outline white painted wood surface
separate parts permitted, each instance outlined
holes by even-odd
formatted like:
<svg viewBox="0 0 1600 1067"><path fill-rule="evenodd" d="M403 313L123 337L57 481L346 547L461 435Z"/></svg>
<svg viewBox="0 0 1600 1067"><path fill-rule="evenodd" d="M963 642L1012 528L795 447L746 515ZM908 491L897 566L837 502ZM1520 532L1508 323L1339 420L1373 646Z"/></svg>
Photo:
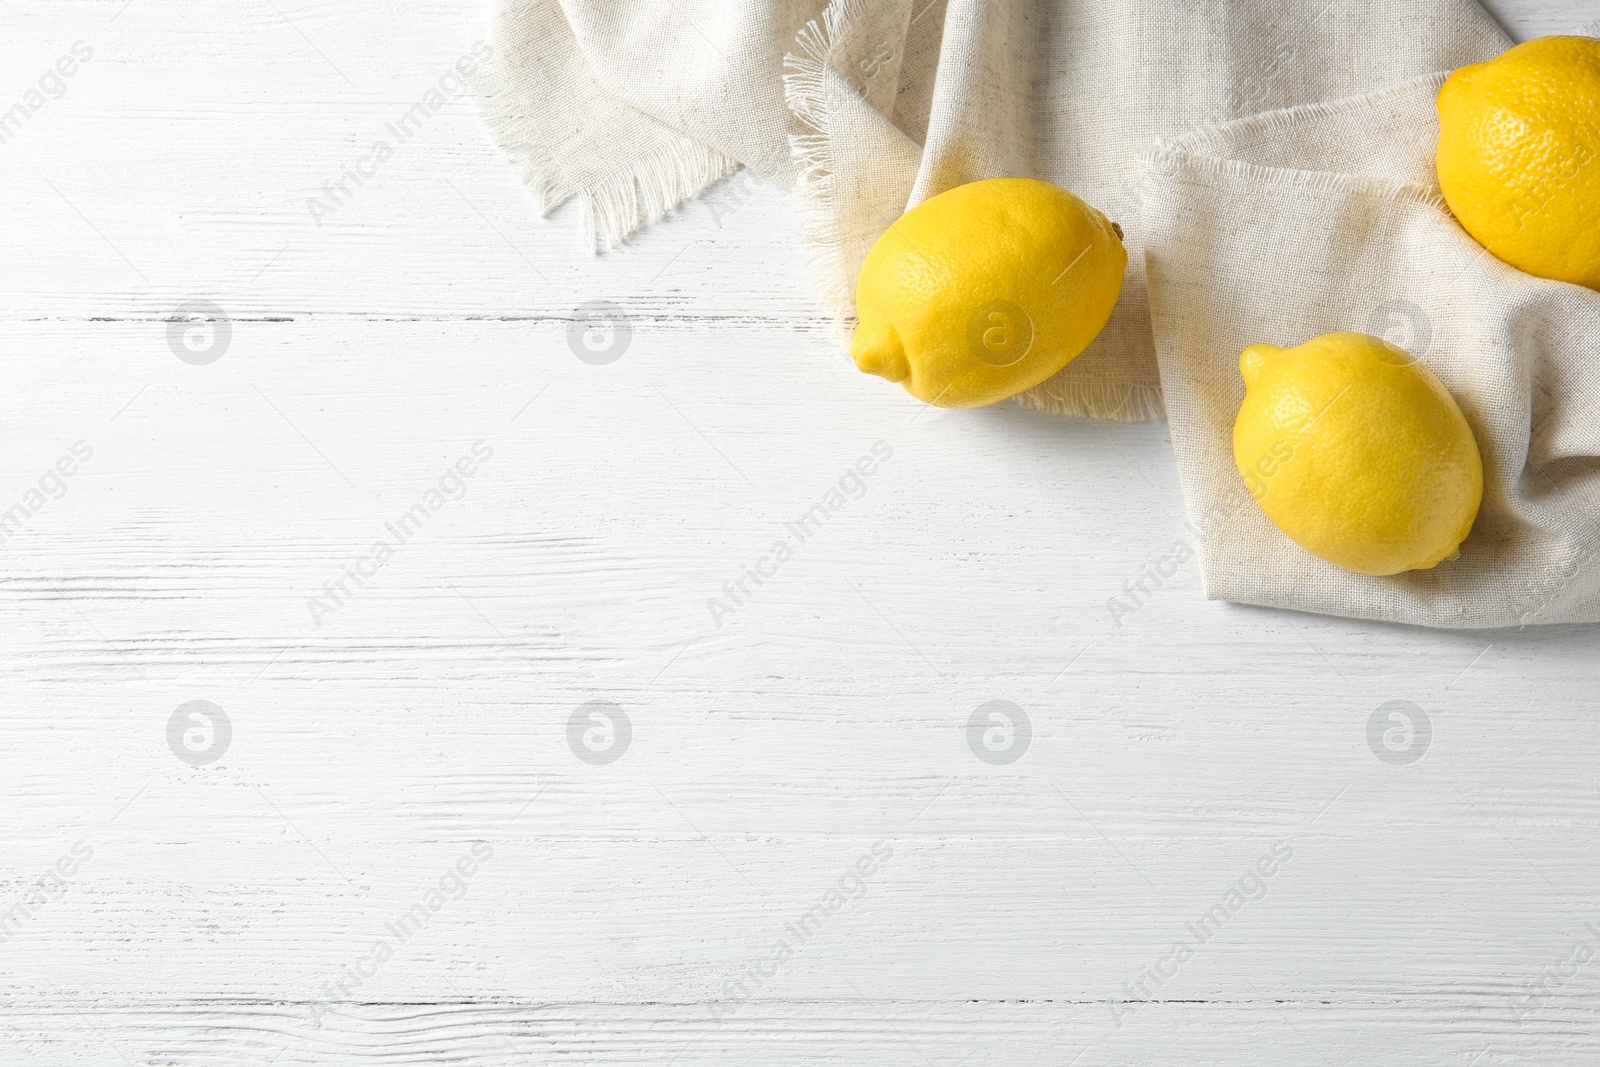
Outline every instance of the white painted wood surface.
<svg viewBox="0 0 1600 1067"><path fill-rule="evenodd" d="M307 205L483 36L481 0L9 0L0 16L11 106L81 40L94 54L1 147L1 509L24 505L0 570L7 714L0 716L0 1062L10 1065L590 1064L1277 1064L1580 1065L1600 1059L1600 799L1596 634L1585 628L1443 634L1205 603L1191 562L1118 626L1106 604L1184 535L1164 427L1060 422L1014 409L928 414L832 352L810 298L792 205L781 191L738 177L611 257L587 259L570 213L539 221L465 102L451 102L318 226ZM880 442L893 455L719 627L706 607ZM318 626L307 605L419 501L427 521ZM175 358L166 320L188 301L214 301L233 321L226 353L206 366ZM992 699L1023 708L1033 735L1015 762L993 765L969 749L968 715ZM620 306L632 331L621 360L595 367L568 348L575 308L600 299ZM1389 764L1369 744L1368 719L1395 699L1425 709L1433 733L1420 761ZM1493 6L1520 39L1600 19L1590 0L1499 0ZM611 763L569 743L569 717L590 700L621 707L632 739ZM232 735L219 759L168 746L169 718L194 699L223 708ZM460 499L427 498L476 444L482 456ZM1202 942L1190 929L1216 905L1237 906Z"/></svg>

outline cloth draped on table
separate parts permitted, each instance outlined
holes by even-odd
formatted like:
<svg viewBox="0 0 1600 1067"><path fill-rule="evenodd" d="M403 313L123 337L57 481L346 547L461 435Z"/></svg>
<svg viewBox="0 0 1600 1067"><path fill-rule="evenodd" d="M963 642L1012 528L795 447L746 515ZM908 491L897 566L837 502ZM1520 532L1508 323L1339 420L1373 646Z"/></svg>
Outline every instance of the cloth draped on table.
<svg viewBox="0 0 1600 1067"><path fill-rule="evenodd" d="M742 165L800 195L821 300L848 336L856 275L870 245L905 209L958 184L998 176L1034 176L1067 187L1121 224L1130 256L1123 297L1107 329L1084 354L1017 402L1058 414L1121 421L1168 417L1208 596L1231 601L1435 626L1480 627L1600 620L1600 360L1600 293L1531 277L1495 261L1457 226L1440 197L1431 162L1439 128L1432 99L1448 70L1496 56L1511 43L1475 0L1004 0L497 0L491 56L474 85L485 119L544 211L577 197L596 247L610 247ZM1381 333L1405 345L1450 387L1475 431L1486 462L1485 506L1459 561L1385 579L1352 574L1316 559L1275 531L1249 498L1231 460L1231 423L1243 394L1237 353L1258 340L1289 346L1336 329Z"/></svg>

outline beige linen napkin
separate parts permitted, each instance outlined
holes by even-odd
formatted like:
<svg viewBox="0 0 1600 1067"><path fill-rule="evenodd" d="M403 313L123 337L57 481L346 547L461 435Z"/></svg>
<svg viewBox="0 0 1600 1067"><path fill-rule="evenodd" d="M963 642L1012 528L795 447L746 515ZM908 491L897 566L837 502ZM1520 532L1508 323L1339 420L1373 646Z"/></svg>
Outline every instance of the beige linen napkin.
<svg viewBox="0 0 1600 1067"><path fill-rule="evenodd" d="M492 56L476 84L483 114L544 210L577 196L598 247L612 245L741 164L800 193L822 300L847 338L859 265L874 241L906 208L960 183L996 176L1036 176L1075 191L1123 225L1131 258L1122 301L1107 330L1079 359L1017 402L1061 414L1130 421L1169 414L1209 595L1230 600L1447 626L1483 626L1600 618L1592 584L1597 447L1580 413L1596 399L1581 344L1597 334L1590 293L1530 279L1482 254L1439 207L1428 161L1437 129L1423 76L1494 57L1511 43L1473 0L854 0L497 0ZM1243 491L1223 441L1243 390L1233 363L1247 342L1295 343L1330 329L1387 332L1401 326L1461 400L1486 452L1490 499L1462 560L1425 574L1366 580L1319 563L1272 529ZM1353 104L1315 105L1407 82L1406 87Z"/></svg>
<svg viewBox="0 0 1600 1067"><path fill-rule="evenodd" d="M1144 216L1154 331L1183 491L1210 598L1441 627L1491 627L1600 620L1600 292L1525 274L1493 258L1455 222L1440 195L1432 164L1439 132L1434 100L1447 74L1439 72L1375 94L1262 115L1168 141L1144 157ZM1385 335L1431 367L1457 399L1477 438L1486 468L1484 506L1459 558L1432 570L1381 578L1353 574L1311 556L1273 528L1245 489L1232 462L1231 426L1244 394L1238 353L1256 341L1293 346L1323 333L1348 330Z"/></svg>
<svg viewBox="0 0 1600 1067"><path fill-rule="evenodd" d="M1162 410L1143 271L1137 154L1155 138L1275 108L1343 96L1494 56L1510 43L1474 0L1274 0L1270 4L1203 0L838 0L824 8L819 0L498 0L490 58L477 85L485 116L545 211L577 195L598 245L610 246L742 163L769 179L800 188L809 208L809 229L823 302L849 330L855 278L870 243L906 208L958 184L987 177L1032 176L1058 183L1100 207L1126 231L1130 262L1123 298L1105 334L1059 375L1018 399L1027 406L1064 414L1127 420L1158 417Z"/></svg>

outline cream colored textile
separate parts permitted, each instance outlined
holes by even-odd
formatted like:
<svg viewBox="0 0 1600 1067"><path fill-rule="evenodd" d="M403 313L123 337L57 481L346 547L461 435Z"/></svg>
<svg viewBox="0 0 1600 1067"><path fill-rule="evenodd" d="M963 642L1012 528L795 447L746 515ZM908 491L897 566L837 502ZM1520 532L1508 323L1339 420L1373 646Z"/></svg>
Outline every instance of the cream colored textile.
<svg viewBox="0 0 1600 1067"><path fill-rule="evenodd" d="M821 298L847 338L855 279L869 246L906 208L955 185L992 176L1033 176L1061 184L1099 207L1123 227L1131 257L1123 297L1109 327L1085 354L1018 402L1060 414L1135 421L1168 413L1209 594L1227 600L1444 626L1487 626L1600 618L1595 592L1596 380L1582 346L1600 337L1599 294L1526 277L1483 254L1440 205L1429 162L1438 130L1429 95L1447 70L1496 55L1511 43L1473 0L834 0L498 0L491 58L477 86L485 117L545 210L577 196L599 247L610 246L741 164L802 196ZM1430 573L1369 580L1322 564L1274 531L1244 493L1225 443L1242 391L1236 356L1248 342L1298 343L1324 331L1354 329L1407 335L1461 401L1486 453L1490 498L1461 560Z"/></svg>

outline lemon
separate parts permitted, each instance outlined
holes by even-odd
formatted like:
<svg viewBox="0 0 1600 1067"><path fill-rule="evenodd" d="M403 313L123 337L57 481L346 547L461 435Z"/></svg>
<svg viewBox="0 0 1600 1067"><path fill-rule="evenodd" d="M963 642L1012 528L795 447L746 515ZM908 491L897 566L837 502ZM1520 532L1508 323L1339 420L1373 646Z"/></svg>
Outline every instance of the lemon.
<svg viewBox="0 0 1600 1067"><path fill-rule="evenodd" d="M1492 61L1462 68L1449 76L1437 99L1441 130L1437 161L1438 176L1445 199L1465 229L1499 259L1534 275L1600 289L1600 88L1600 39L1557 35L1517 46Z"/></svg>
<svg viewBox="0 0 1600 1067"><path fill-rule="evenodd" d="M945 407L974 407L994 403L1044 382L1082 352L1104 327L1119 297L1127 258L1120 232L1103 214L1060 187L1034 179L1004 178L969 183L935 196L906 212L877 241L864 261L857 288L858 325L850 349L858 369L901 384L919 400Z"/></svg>
<svg viewBox="0 0 1600 1067"><path fill-rule="evenodd" d="M1475 438L1458 405L1434 374L1399 347L1367 334L1335 332L1290 349L1259 343L1244 350L1239 365L1247 391L1232 432L1235 463L1252 495L1274 525L1308 552L1346 569L1372 576L1431 568L1455 555L1476 519L1483 492L1483 469Z"/></svg>

